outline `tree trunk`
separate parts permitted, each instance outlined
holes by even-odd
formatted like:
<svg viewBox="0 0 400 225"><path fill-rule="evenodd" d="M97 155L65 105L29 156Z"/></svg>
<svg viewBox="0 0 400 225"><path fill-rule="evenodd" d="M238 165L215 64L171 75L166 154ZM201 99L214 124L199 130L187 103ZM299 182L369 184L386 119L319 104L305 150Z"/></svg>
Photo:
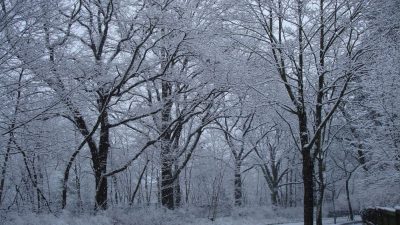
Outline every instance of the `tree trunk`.
<svg viewBox="0 0 400 225"><path fill-rule="evenodd" d="M181 204L182 195L180 185L180 183L179 174L176 179L172 182L174 182L174 207L179 208ZM178 170L178 166L176 163L175 165L175 170L176 174Z"/></svg>
<svg viewBox="0 0 400 225"><path fill-rule="evenodd" d="M312 157L310 146L308 146L308 137L307 120L307 116L304 110L304 106L298 110L299 114L299 126L301 147L302 159L302 171L304 190L304 225L313 225L314 213L314 193L313 186L314 188L313 182L314 168L313 155Z"/></svg>
<svg viewBox="0 0 400 225"><path fill-rule="evenodd" d="M97 152L98 152L96 144L92 137L92 136L94 132L97 128L95 125L95 128L91 131L93 132L89 132L86 123L84 119L78 110L74 108L72 102L67 99L66 100L66 104L73 114L73 118L75 123L75 125L79 130L79 131L85 139L78 148L71 156L64 172L62 191L62 201L61 205L62 209L64 209L66 205L67 197L67 188L69 177L70 170L72 167L74 161L85 143L87 143L92 157L93 165L95 165L95 161L97 157ZM97 183L96 186L97 188Z"/></svg>
<svg viewBox="0 0 400 225"><path fill-rule="evenodd" d="M175 179L174 184L174 207L180 207L181 205L181 203L182 195L180 186L179 175L177 179Z"/></svg>
<svg viewBox="0 0 400 225"><path fill-rule="evenodd" d="M316 224L318 225L322 225L322 210L323 202L325 187L323 173L324 172L323 159L318 159L318 171L319 187L318 194L319 192L317 207L317 213Z"/></svg>
<svg viewBox="0 0 400 225"><path fill-rule="evenodd" d="M325 79L325 70L325 36L324 4L324 0L320 0L319 9L320 7L320 35L319 58L318 81L318 88L316 108L315 119L315 130L321 125L322 121L322 109L324 97ZM323 151L322 147L323 143L323 134L320 129L316 134L314 158L318 158L318 167L319 193L317 205L317 212L316 225L322 225L322 208L324 193L323 163Z"/></svg>
<svg viewBox="0 0 400 225"><path fill-rule="evenodd" d="M310 152L306 150L307 151L303 151L303 170L304 192L304 225L313 225L313 211L314 207L313 180L313 165L312 158Z"/></svg>
<svg viewBox="0 0 400 225"><path fill-rule="evenodd" d="M294 201L294 205L292 206L297 207L297 198L298 200L297 195L297 190L298 188L296 184L294 187L294 199L295 197ZM297 183L297 173L295 173L295 183Z"/></svg>
<svg viewBox="0 0 400 225"><path fill-rule="evenodd" d="M174 189L172 179L172 166L170 160L164 158L162 159L161 178L161 204L169 209L174 209Z"/></svg>
<svg viewBox="0 0 400 225"><path fill-rule="evenodd" d="M241 168L241 161L239 160L235 160L235 164L234 179L234 197L235 203L234 201L235 206L241 206L242 204L242 187Z"/></svg>
<svg viewBox="0 0 400 225"><path fill-rule="evenodd" d="M297 4L298 22L298 40L299 48L298 63L299 65L297 70L298 90L297 113L299 125L299 130L301 146L301 151L303 159L302 166L303 177L304 187L304 225L313 225L314 194L313 193L313 174L314 170L313 165L313 158L311 152L311 148L309 145L309 131L307 125L308 120L307 117L307 110L305 105L304 92L304 82L303 78L304 60L303 25L303 0L298 0Z"/></svg>
<svg viewBox="0 0 400 225"><path fill-rule="evenodd" d="M1 175L0 186L0 207L2 202L4 189L5 181L6 171L9 158L11 149L11 140L12 136L11 133L13 132L10 132L10 139L8 143L7 144L6 151L3 164L2 167Z"/></svg>
<svg viewBox="0 0 400 225"><path fill-rule="evenodd" d="M284 207L286 208L288 207L288 203L289 193L288 193L289 191L288 186L290 185L285 185L285 192ZM286 184L290 183L289 182L289 173L286 173Z"/></svg>
<svg viewBox="0 0 400 225"><path fill-rule="evenodd" d="M161 201L162 205L168 208L169 209L174 209L174 183L172 179L173 177L173 162L171 154L171 144L169 136L170 136L168 131L164 130L163 131L164 133L162 138L161 139ZM163 122L165 118L164 117L165 115L163 115ZM168 116L169 118L169 113Z"/></svg>
<svg viewBox="0 0 400 225"><path fill-rule="evenodd" d="M352 207L350 198L349 183L351 175L349 175L349 176L346 180L345 186L346 192L347 201L348 205L349 215L351 221L354 221L354 217Z"/></svg>
<svg viewBox="0 0 400 225"><path fill-rule="evenodd" d="M336 209L335 200L336 190L335 192L335 187L333 184L332 197L333 210L334 214L334 224L336 224L337 220Z"/></svg>
<svg viewBox="0 0 400 225"><path fill-rule="evenodd" d="M290 179L289 184L290 182L289 189L289 207L293 207L294 206L293 201L293 183L292 185L293 181L293 171L294 170L290 169Z"/></svg>
<svg viewBox="0 0 400 225"><path fill-rule="evenodd" d="M133 205L134 204L134 200L136 195L139 190L139 189L141 186L141 182L144 175L147 170L147 165L148 167L149 160L147 160L145 165L142 171L139 176L136 186L132 195L130 199L129 205ZM140 197L139 200L140 202Z"/></svg>
<svg viewBox="0 0 400 225"><path fill-rule="evenodd" d="M273 206L278 206L278 189L274 184L274 186L271 191L271 202Z"/></svg>
<svg viewBox="0 0 400 225"><path fill-rule="evenodd" d="M102 176L107 173L107 164L109 148L109 133L108 114L105 108L102 114L100 132L100 137L99 150L96 156L93 160L94 170L95 174L96 188L95 201L96 199L95 209L99 209L103 210L108 208L107 207L108 187L107 178ZM104 107L99 107L102 108Z"/></svg>
<svg viewBox="0 0 400 225"><path fill-rule="evenodd" d="M78 198L77 202L77 206L79 210L83 210L83 204L81 190L80 172L80 169L79 171L76 163L75 164L75 182L77 193L77 198Z"/></svg>
<svg viewBox="0 0 400 225"><path fill-rule="evenodd" d="M105 171L106 167L102 165L98 165L96 170L95 173L96 192L95 197L95 209L98 210L103 210L107 209L107 187L108 189L107 182L107 178L101 176L105 173Z"/></svg>
<svg viewBox="0 0 400 225"><path fill-rule="evenodd" d="M171 133L172 132L168 126L171 121L172 101L170 98L171 96L172 86L170 82L166 81L162 81L162 100L164 103L163 109L161 111L161 133L162 131L161 140L161 201L162 205L170 209L174 209L174 183L172 179L173 177L173 157L171 149L172 146ZM166 54L163 51L162 54Z"/></svg>
<svg viewBox="0 0 400 225"><path fill-rule="evenodd" d="M185 179L185 204L188 205L189 203L189 198L191 186L191 172L192 168L190 166L189 173L188 175L187 172L187 168L185 168L185 175L184 173Z"/></svg>

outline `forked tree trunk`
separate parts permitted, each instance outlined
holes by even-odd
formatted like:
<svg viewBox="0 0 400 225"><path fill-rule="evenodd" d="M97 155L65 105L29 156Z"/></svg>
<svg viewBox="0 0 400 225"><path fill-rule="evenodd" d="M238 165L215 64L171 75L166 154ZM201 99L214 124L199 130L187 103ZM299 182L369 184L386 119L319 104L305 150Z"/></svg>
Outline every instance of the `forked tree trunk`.
<svg viewBox="0 0 400 225"><path fill-rule="evenodd" d="M92 136L94 132L99 124L100 119L90 133L88 129L85 121L81 114L78 110L74 108L72 102L68 99L66 99L66 104L73 114L73 118L75 125L79 130L79 131L85 139L78 148L71 156L69 160L66 168L64 171L63 183L62 188L62 192L61 197L62 195L61 207L63 210L66 206L67 198L67 187L70 173L70 169L72 168L73 163L83 146L87 143L91 153L93 165L94 165L97 158L98 149L94 140ZM97 182L96 184L96 190L97 188Z"/></svg>

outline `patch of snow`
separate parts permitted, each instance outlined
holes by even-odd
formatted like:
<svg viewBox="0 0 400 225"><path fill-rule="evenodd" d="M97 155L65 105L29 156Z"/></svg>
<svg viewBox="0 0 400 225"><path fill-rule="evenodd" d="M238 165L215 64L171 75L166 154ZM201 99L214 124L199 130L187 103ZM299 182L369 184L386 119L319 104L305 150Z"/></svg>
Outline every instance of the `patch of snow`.
<svg viewBox="0 0 400 225"><path fill-rule="evenodd" d="M64 211L58 215L48 214L21 213L11 212L1 215L0 224L5 225L97 225L303 225L302 219L300 213L301 210L295 209L286 210L284 209L273 210L270 208L259 207L257 208L249 208L233 209L230 216L219 217L214 220L210 220L207 215L200 216L195 214L196 208L182 209L171 211L161 208L146 208L110 209L106 211L95 214L91 213L79 214L72 213L68 211ZM333 225L333 218L324 219L324 225ZM348 222L348 218L338 218L337 224Z"/></svg>

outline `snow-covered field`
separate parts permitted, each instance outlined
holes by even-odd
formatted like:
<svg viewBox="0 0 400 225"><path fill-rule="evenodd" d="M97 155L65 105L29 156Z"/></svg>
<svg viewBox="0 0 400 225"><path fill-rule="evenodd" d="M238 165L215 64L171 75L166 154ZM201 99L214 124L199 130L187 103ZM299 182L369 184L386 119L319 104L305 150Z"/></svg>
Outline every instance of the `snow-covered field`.
<svg viewBox="0 0 400 225"><path fill-rule="evenodd" d="M247 208L245 209L235 210L228 216L224 216L217 218L213 221L207 218L207 215L199 215L198 209L183 209L172 212L161 209L111 209L101 213L93 214L89 213L83 214L76 214L66 211L57 215L47 214L37 214L29 213L19 214L10 212L6 214L1 214L0 224L9 225L275 225L279 224L290 225L302 225L302 223L299 209L291 210L279 210L275 211L264 208ZM330 225L334 224L332 218L328 218L324 220L324 225ZM338 218L337 224L348 222L348 218Z"/></svg>

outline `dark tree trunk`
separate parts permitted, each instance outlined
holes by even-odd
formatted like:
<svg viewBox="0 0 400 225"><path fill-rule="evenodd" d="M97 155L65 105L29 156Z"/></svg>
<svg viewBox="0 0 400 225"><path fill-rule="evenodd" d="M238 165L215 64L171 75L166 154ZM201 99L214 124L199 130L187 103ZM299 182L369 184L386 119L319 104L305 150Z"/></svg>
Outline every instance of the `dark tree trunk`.
<svg viewBox="0 0 400 225"><path fill-rule="evenodd" d="M324 89L325 83L324 79L325 67L325 32L324 4L324 0L320 0L319 6L320 10L320 35L319 58L318 81L318 88L316 109L315 120L315 130L321 125L322 121L322 110L324 95ZM316 225L322 225L322 208L324 193L323 163L323 154L322 150L323 138L323 134L320 129L316 134L315 148L314 159L318 157L318 167L319 193L317 205L317 212Z"/></svg>
<svg viewBox="0 0 400 225"><path fill-rule="evenodd" d="M297 185L295 185L294 188L294 205L292 206L297 207L297 198L298 200L297 195L297 189L298 189ZM297 173L295 173L295 183L297 183L298 179L297 181Z"/></svg>
<svg viewBox="0 0 400 225"><path fill-rule="evenodd" d="M288 192L289 188L288 186L290 185L286 185L285 188L285 194L284 205L286 209L288 206L288 202L289 194ZM289 173L286 173L286 184L290 183L289 182Z"/></svg>
<svg viewBox="0 0 400 225"><path fill-rule="evenodd" d="M297 106L297 113L299 125L299 130L301 147L302 159L303 157L302 167L304 187L304 225L313 225L314 194L313 191L313 174L314 170L313 165L313 157L311 153L311 148L309 145L309 131L307 125L308 120L307 117L307 110L305 106L304 91L303 71L304 65L304 57L303 28L303 1L299 0L297 3L298 21L298 38L299 48L297 76L298 95Z"/></svg>
<svg viewBox="0 0 400 225"><path fill-rule="evenodd" d="M290 179L289 184L290 182L289 189L289 207L293 207L294 206L293 201L293 183L292 185L293 181L293 171L294 170L290 169Z"/></svg>
<svg viewBox="0 0 400 225"><path fill-rule="evenodd" d="M191 186L190 180L191 182L191 172L192 168L189 169L189 173L187 176L187 168L185 168L185 175L184 173L185 177L185 203L186 205L189 204L189 198Z"/></svg>
<svg viewBox="0 0 400 225"><path fill-rule="evenodd" d="M271 191L271 202L273 206L278 206L278 189L277 187L273 187L273 189Z"/></svg>
<svg viewBox="0 0 400 225"><path fill-rule="evenodd" d="M161 112L161 133L162 131L161 140L161 204L169 209L174 209L174 183L172 179L173 177L173 158L171 149L172 145L171 136L171 131L168 126L171 120L171 112L173 103L170 98L172 89L171 83L167 81L162 81L162 99L165 103Z"/></svg>
<svg viewBox="0 0 400 225"><path fill-rule="evenodd" d="M318 194L319 194L318 198L317 209L317 213L316 224L318 225L322 225L322 208L324 195L325 187L323 173L324 170L323 161L322 159L318 159L318 177L319 183Z"/></svg>
<svg viewBox="0 0 400 225"><path fill-rule="evenodd" d="M351 175L346 179L345 187L346 191L346 195L348 206L350 220L353 221L354 219L354 217L351 203L350 196L349 183Z"/></svg>
<svg viewBox="0 0 400 225"><path fill-rule="evenodd" d="M179 207L181 206L182 195L181 191L179 175L178 175L176 179L172 182L174 182L174 207L178 208ZM175 172L176 174L178 170L178 166L176 163L175 165Z"/></svg>
<svg viewBox="0 0 400 225"><path fill-rule="evenodd" d="M141 186L141 182L143 177L145 173L146 171L147 173L147 168L149 161L150 160L147 160L145 165L142 171L139 176L136 186L132 195L130 199L129 205L133 205L134 203L135 197ZM147 200L147 195L146 198ZM140 198L139 199L140 201Z"/></svg>
<svg viewBox="0 0 400 225"><path fill-rule="evenodd" d="M67 197L67 186L69 178L70 168L71 170L72 166L84 143L87 143L91 153L93 164L95 165L95 161L97 157L97 152L98 152L96 144L92 137L93 134L96 129L95 129L91 132L90 133L88 129L86 123L84 119L78 110L74 109L72 102L69 101L69 99L66 99L66 103L69 108L73 113L73 117L75 124L75 125L79 130L79 131L85 139L85 140L79 148L74 152L70 158L64 173L62 192L62 201L61 205L62 209L64 209L66 205ZM97 188L97 183L96 186Z"/></svg>
<svg viewBox="0 0 400 225"><path fill-rule="evenodd" d="M304 225L313 225L313 216L314 203L313 182L313 164L311 155L309 151L304 151L303 156L303 169L304 193Z"/></svg>
<svg viewBox="0 0 400 225"><path fill-rule="evenodd" d="M334 214L334 224L336 224L337 220L336 209L335 200L336 190L335 192L335 187L333 184L332 197L333 210Z"/></svg>
<svg viewBox="0 0 400 225"><path fill-rule="evenodd" d="M271 164L269 169L267 162L261 168L264 175L264 177L268 185L268 187L271 193L271 202L273 206L278 206L279 200L280 202L279 195L279 184L281 180L286 173L287 172L283 172L283 173L279 175L280 167L280 159L277 163L275 159L275 153L271 152L270 154Z"/></svg>
<svg viewBox="0 0 400 225"><path fill-rule="evenodd" d="M161 204L169 209L174 209L174 189L172 179L172 166L170 161L166 159L163 159L162 163L161 174Z"/></svg>
<svg viewBox="0 0 400 225"><path fill-rule="evenodd" d="M83 204L81 190L80 171L78 171L78 168L75 162L75 182L77 193L78 200L77 203L77 207L81 210L83 210Z"/></svg>
<svg viewBox="0 0 400 225"><path fill-rule="evenodd" d="M108 185L107 178L102 176L107 173L107 164L109 148L109 133L108 114L106 110L101 107L102 111L103 109L101 120L100 135L99 150L97 154L96 153L96 158L93 159L93 163L95 172L96 190L95 198L96 202L95 207L97 209L107 209Z"/></svg>
<svg viewBox="0 0 400 225"><path fill-rule="evenodd" d="M298 111L298 115L300 136L301 147L302 161L302 171L304 190L304 225L313 225L314 213L314 192L313 187L314 187L313 183L314 167L313 157L311 153L311 149L309 145L307 123L307 115L305 111L304 105L299 107Z"/></svg>
<svg viewBox="0 0 400 225"><path fill-rule="evenodd" d="M178 208L179 207L181 206L182 195L180 186L179 175L178 177L174 182L174 199L175 197L174 207Z"/></svg>
<svg viewBox="0 0 400 225"><path fill-rule="evenodd" d="M241 161L239 160L235 160L235 164L234 179L234 194L235 206L241 206L243 202L242 195L242 187L241 168Z"/></svg>
<svg viewBox="0 0 400 225"><path fill-rule="evenodd" d="M104 171L105 171L103 166L99 166L101 167L95 171L96 188L95 201L95 209L98 210L103 210L107 209L107 178L101 176L106 172L101 172Z"/></svg>
<svg viewBox="0 0 400 225"><path fill-rule="evenodd" d="M162 138L161 139L161 201L162 205L168 208L169 209L174 209L175 205L174 204L174 190L173 171L173 162L171 154L171 143L168 137L170 136L168 131L164 131L164 134Z"/></svg>
<svg viewBox="0 0 400 225"><path fill-rule="evenodd" d="M5 155L4 160L2 167L1 175L0 186L0 205L1 205L3 197L3 194L5 182L5 177L6 173L7 165L9 158L11 150L11 144L12 140L11 139L13 138L11 134L13 133L11 131L10 135L10 139L8 143L7 142L7 146Z"/></svg>

